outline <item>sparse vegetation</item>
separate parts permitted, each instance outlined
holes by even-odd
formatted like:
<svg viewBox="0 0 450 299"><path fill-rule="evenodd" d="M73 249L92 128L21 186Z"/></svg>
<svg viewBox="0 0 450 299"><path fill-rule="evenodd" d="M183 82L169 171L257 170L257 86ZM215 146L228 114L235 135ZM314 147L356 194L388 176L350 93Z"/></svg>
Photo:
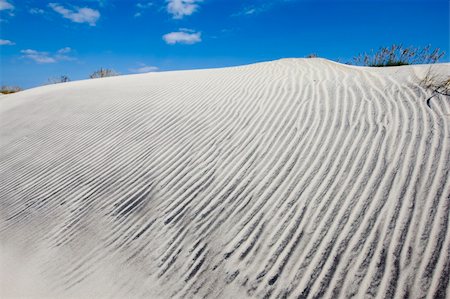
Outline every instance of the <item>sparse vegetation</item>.
<svg viewBox="0 0 450 299"><path fill-rule="evenodd" d="M109 77L120 75L118 73L111 69L107 69L101 68L93 73L88 77L92 79L96 78L100 78Z"/></svg>
<svg viewBox="0 0 450 299"><path fill-rule="evenodd" d="M2 86L0 90L0 93L3 94L9 94L18 92L22 90L20 87L14 86L16 87L12 86Z"/></svg>
<svg viewBox="0 0 450 299"><path fill-rule="evenodd" d="M438 73L434 72L432 68L430 67L426 75L422 80L420 83L422 87L431 91L433 95L437 95L438 94L448 96L450 96L450 77L448 76L439 76Z"/></svg>
<svg viewBox="0 0 450 299"><path fill-rule="evenodd" d="M67 82L71 81L69 77L65 75L62 75L62 76L54 78L49 78L48 80L50 84L54 84Z"/></svg>
<svg viewBox="0 0 450 299"><path fill-rule="evenodd" d="M378 51L374 52L373 50L369 53L364 53L359 55L353 59L353 64L365 66L378 67L398 66L416 64L432 64L437 62L446 54L438 48L432 49L430 45L422 48L418 47L405 47L395 44L389 47L381 47Z"/></svg>
<svg viewBox="0 0 450 299"><path fill-rule="evenodd" d="M316 58L319 56L315 53L311 53L307 55L306 58Z"/></svg>

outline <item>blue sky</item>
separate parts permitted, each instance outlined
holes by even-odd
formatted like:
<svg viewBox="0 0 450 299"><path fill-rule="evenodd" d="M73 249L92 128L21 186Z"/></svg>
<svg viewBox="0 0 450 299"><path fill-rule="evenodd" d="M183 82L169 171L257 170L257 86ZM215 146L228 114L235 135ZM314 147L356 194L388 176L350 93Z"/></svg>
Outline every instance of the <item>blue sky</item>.
<svg viewBox="0 0 450 299"><path fill-rule="evenodd" d="M26 88L46 84L50 78L66 75L74 80L87 78L89 74L100 67L111 68L122 74L144 72L231 66L290 57L304 57L311 53L316 53L321 57L345 62L360 53L395 43L406 45L423 46L430 44L449 53L449 2L445 0L393 0L389 1L373 0L346 1L342 0L144 0L0 0L0 67L0 85L20 86ZM448 55L441 61L448 61Z"/></svg>

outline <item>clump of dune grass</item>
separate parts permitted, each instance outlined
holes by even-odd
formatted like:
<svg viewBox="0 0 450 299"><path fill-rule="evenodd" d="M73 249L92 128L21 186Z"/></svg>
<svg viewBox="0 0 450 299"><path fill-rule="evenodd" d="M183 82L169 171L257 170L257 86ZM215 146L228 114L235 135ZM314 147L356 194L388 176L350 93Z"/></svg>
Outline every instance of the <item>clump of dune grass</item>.
<svg viewBox="0 0 450 299"><path fill-rule="evenodd" d="M3 94L10 94L18 92L22 90L22 88L15 86L2 86L0 89L0 93Z"/></svg>
<svg viewBox="0 0 450 299"><path fill-rule="evenodd" d="M58 77L53 77L48 79L48 80L50 84L54 84L63 83L71 81L69 77L66 75L62 75Z"/></svg>
<svg viewBox="0 0 450 299"><path fill-rule="evenodd" d="M450 76L441 76L430 67L427 73L423 79L421 80L420 85L424 88L430 91L434 94L438 94L448 96L450 96Z"/></svg>
<svg viewBox="0 0 450 299"><path fill-rule="evenodd" d="M315 53L311 53L309 54L304 58L318 58L318 55Z"/></svg>
<svg viewBox="0 0 450 299"><path fill-rule="evenodd" d="M94 71L90 76L89 74L89 78L93 79L95 78L99 78L110 77L119 75L117 72L111 69L103 68L99 68L101 69Z"/></svg>
<svg viewBox="0 0 450 299"><path fill-rule="evenodd" d="M389 47L382 47L375 51L372 50L370 53L362 53L355 57L352 64L374 67L380 67L397 66L417 64L432 64L438 62L446 54L438 48L433 49L430 45L423 47L412 47L414 46L405 47L395 44Z"/></svg>

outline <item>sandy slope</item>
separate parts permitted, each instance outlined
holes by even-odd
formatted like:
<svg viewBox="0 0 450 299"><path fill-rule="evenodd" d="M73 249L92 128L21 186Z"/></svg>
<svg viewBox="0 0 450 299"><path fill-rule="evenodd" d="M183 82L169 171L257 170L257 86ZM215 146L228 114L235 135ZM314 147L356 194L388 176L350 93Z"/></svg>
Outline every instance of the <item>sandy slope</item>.
<svg viewBox="0 0 450 299"><path fill-rule="evenodd" d="M287 59L234 68L143 74L47 86L0 98L0 298L19 295L48 296L161 297L284 298L387 297L449 297L450 241L449 217L450 203L450 99L443 96L430 97L430 92L416 85L428 66L369 69L342 65L319 59ZM450 65L440 65L433 68L442 75L450 76Z"/></svg>

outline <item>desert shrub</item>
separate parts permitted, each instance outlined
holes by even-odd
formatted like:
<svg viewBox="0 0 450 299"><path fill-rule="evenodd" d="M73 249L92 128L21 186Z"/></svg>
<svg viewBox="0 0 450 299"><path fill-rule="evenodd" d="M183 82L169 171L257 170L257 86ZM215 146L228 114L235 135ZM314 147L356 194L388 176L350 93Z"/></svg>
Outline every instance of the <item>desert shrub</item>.
<svg viewBox="0 0 450 299"><path fill-rule="evenodd" d="M65 75L60 76L55 78L49 78L48 80L50 84L54 84L67 82L71 81L69 77Z"/></svg>
<svg viewBox="0 0 450 299"><path fill-rule="evenodd" d="M306 58L316 58L319 56L315 53L311 53L307 55Z"/></svg>
<svg viewBox="0 0 450 299"><path fill-rule="evenodd" d="M93 73L88 77L92 79L96 78L100 78L116 76L118 75L118 73L111 69L107 69L101 68Z"/></svg>
<svg viewBox="0 0 450 299"><path fill-rule="evenodd" d="M450 96L450 77L448 76L439 76L438 73L434 72L431 67L430 67L427 73L423 79L421 80L420 85L424 88L429 90L434 94L439 94L447 96Z"/></svg>
<svg viewBox="0 0 450 299"><path fill-rule="evenodd" d="M420 47L405 47L395 44L389 47L382 47L374 53L373 49L370 53L363 53L354 58L352 64L375 67L399 66L403 65L420 64L430 64L438 62L443 57L445 53L438 48L432 49L430 45L422 48Z"/></svg>
<svg viewBox="0 0 450 299"><path fill-rule="evenodd" d="M16 86L17 87L11 86L2 86L0 90L0 93L3 94L9 94L21 91L22 90L21 88Z"/></svg>
<svg viewBox="0 0 450 299"><path fill-rule="evenodd" d="M450 97L450 76L439 71L433 68L433 66L429 66L428 70L423 78L419 80L418 84L423 88L429 92L430 92L430 96L426 100L426 104L431 108L430 104L432 99L436 97L443 96Z"/></svg>

